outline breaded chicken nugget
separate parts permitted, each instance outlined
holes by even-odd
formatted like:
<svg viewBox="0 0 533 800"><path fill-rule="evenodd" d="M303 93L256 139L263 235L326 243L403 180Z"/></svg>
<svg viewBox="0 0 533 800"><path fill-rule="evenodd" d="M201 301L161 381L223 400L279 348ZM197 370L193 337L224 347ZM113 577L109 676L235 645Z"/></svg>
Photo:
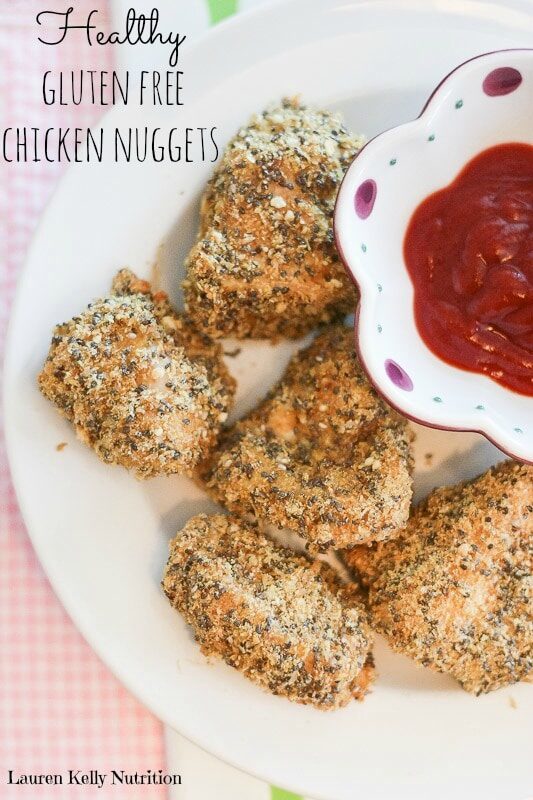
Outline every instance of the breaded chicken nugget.
<svg viewBox="0 0 533 800"><path fill-rule="evenodd" d="M142 478L179 472L189 473L214 444L232 401L235 384L223 364L221 349L203 334L196 331L172 310L164 293L152 294L148 283L123 269L114 279L111 296L92 302L86 310L69 321L56 327L47 359L38 379L40 389L75 426L78 437L94 449L103 461L122 465Z"/></svg>
<svg viewBox="0 0 533 800"><path fill-rule="evenodd" d="M311 550L348 547L357 543L386 539L407 523L412 494L410 433L405 422L380 399L365 377L355 355L352 330L339 324L329 328L316 338L310 347L300 352L292 359L282 380L255 410L222 435L220 446L200 468L208 491L231 511L240 514L252 514L277 526L294 531L308 541Z"/></svg>
<svg viewBox="0 0 533 800"><path fill-rule="evenodd" d="M363 143L363 138L350 136L338 115L300 105L297 100L284 100L282 104L255 116L230 142L208 186L202 202L199 238L187 259L187 275L184 286L187 309L198 326L214 338L226 336L259 338L298 337L318 324L340 319L355 306L356 294L337 255L332 235L332 213L338 187L345 171Z"/></svg>
<svg viewBox="0 0 533 800"><path fill-rule="evenodd" d="M373 674L369 652L371 640L364 610L353 587L343 587L330 565L309 560L272 542L254 525L228 516L200 514L190 520L171 542L169 558L164 575L163 588L173 607L178 609L192 627L204 654L218 656L252 680L275 694L323 709L330 709L345 705L352 697L363 698Z"/></svg>
<svg viewBox="0 0 533 800"><path fill-rule="evenodd" d="M371 547L358 547L344 555L369 587L369 605L372 625L387 637L392 647L424 665L453 676L469 692L480 694L523 679L533 670L533 467L505 462L473 481L454 487L435 490L417 509L405 529L397 539Z"/></svg>

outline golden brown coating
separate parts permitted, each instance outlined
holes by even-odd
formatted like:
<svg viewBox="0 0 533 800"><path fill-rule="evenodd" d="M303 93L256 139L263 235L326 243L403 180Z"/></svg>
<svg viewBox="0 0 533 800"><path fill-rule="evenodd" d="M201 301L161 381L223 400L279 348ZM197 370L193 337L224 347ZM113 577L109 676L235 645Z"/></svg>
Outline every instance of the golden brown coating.
<svg viewBox="0 0 533 800"><path fill-rule="evenodd" d="M369 587L369 605L372 625L387 637L392 647L424 665L454 676L468 692L480 694L523 679L533 671L533 467L505 461L473 481L454 487L435 490L416 510L405 529L397 539L370 547L358 547L344 556Z"/></svg>
<svg viewBox="0 0 533 800"><path fill-rule="evenodd" d="M355 307L356 294L339 259L333 242L332 215L337 190L345 171L363 143L362 138L349 135L338 115L309 108L292 99L253 117L248 126L242 128L229 144L207 187L202 203L199 237L187 260L187 276L184 286L187 309L198 326L214 338L226 336L259 338L298 337L318 324L338 320Z"/></svg>
<svg viewBox="0 0 533 800"><path fill-rule="evenodd" d="M143 478L179 472L189 474L215 443L220 428L232 403L234 384L223 363L220 348L173 311L164 292L152 294L148 282L139 279L128 270L121 270L115 278L110 296L91 303L85 311L71 320L56 327L47 359L38 379L40 389L75 426L78 437L94 449L103 461L124 466Z"/></svg>
<svg viewBox="0 0 533 800"><path fill-rule="evenodd" d="M249 678L274 694L324 709L336 708L344 705L353 697L361 698L366 692L373 673L369 652L371 640L364 610L353 587L343 586L331 566L321 562L312 563L305 557L277 545L264 535L256 525L226 516L200 514L190 520L171 542L169 558L164 575L163 588L172 606L179 610L192 627L204 654L218 656Z"/></svg>
<svg viewBox="0 0 533 800"><path fill-rule="evenodd" d="M232 512L253 515L276 526L294 531L306 539L312 550L347 547L358 543L388 538L407 522L412 493L410 435L406 423L379 398L364 375L355 354L352 330L341 325L329 327L291 361L281 381L255 410L222 435L220 445L200 469L209 492Z"/></svg>

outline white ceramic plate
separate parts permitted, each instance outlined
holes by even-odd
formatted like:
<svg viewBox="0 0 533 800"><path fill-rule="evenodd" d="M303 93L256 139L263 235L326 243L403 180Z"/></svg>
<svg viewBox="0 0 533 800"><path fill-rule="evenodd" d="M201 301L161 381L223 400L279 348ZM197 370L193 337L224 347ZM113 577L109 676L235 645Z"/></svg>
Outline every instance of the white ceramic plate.
<svg viewBox="0 0 533 800"><path fill-rule="evenodd" d="M211 165L104 165L78 165L70 170L45 215L30 253L14 310L5 371L5 413L11 464L20 503L33 543L60 598L87 639L121 680L158 716L219 757L275 783L314 797L342 800L382 798L520 800L533 793L531 756L533 691L524 684L476 699L461 691L452 680L417 668L379 643L376 649L379 677L371 696L336 713L322 713L266 694L224 664L209 664L200 654L181 618L170 609L158 586L170 535L192 514L210 505L188 480L176 478L139 483L122 470L105 466L75 439L70 428L36 390L35 377L44 358L53 324L74 314L91 298L107 291L113 272L125 263L148 277L156 257L162 281L177 299L178 267L195 234L198 197ZM416 116L433 85L456 64L480 51L533 44L533 18L529 1L477 2L295 0L237 18L189 49L184 66L187 77L187 106L180 110L116 109L106 118L105 125L217 125L225 142L250 113L283 94L300 92L307 99L345 110L350 124L369 135ZM477 435L449 434L419 429L417 491L419 496L437 483L453 481L480 471L500 454ZM229 365L240 383L238 413L252 405L282 370L292 345L248 344ZM69 446L58 453L55 446L63 440Z"/></svg>

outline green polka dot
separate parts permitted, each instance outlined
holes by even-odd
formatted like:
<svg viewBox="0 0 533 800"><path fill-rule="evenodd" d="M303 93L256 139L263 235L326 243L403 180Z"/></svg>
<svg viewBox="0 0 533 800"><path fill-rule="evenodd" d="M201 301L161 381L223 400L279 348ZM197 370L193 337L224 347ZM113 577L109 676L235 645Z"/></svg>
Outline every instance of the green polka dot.
<svg viewBox="0 0 533 800"><path fill-rule="evenodd" d="M366 253L367 251L367 247L365 243L362 243L361 245L361 249L363 253Z"/></svg>
<svg viewBox="0 0 533 800"><path fill-rule="evenodd" d="M514 430L515 433L519 434L523 434L523 430L519 427L515 427Z"/></svg>
<svg viewBox="0 0 533 800"><path fill-rule="evenodd" d="M396 165L398 159L394 158L389 161L390 166L392 166Z"/></svg>
<svg viewBox="0 0 533 800"><path fill-rule="evenodd" d="M434 398L433 396L433 401L437 403L442 403L443 401L441 397L437 396L435 396Z"/></svg>
<svg viewBox="0 0 533 800"><path fill-rule="evenodd" d="M378 333L382 333L382 329L383 330L381 325L379 324L378 323L377 328Z"/></svg>
<svg viewBox="0 0 533 800"><path fill-rule="evenodd" d="M435 139L435 134L430 134L428 137L428 141L431 142L433 142Z"/></svg>
<svg viewBox="0 0 533 800"><path fill-rule="evenodd" d="M377 284L378 291L381 293L383 290L383 288L381 284Z"/></svg>
<svg viewBox="0 0 533 800"><path fill-rule="evenodd" d="M463 107L463 101L462 99L458 99L455 104L455 107L457 110Z"/></svg>
<svg viewBox="0 0 533 800"><path fill-rule="evenodd" d="M476 410L484 411L485 410L485 406L481 404L480 404L476 406Z"/></svg>

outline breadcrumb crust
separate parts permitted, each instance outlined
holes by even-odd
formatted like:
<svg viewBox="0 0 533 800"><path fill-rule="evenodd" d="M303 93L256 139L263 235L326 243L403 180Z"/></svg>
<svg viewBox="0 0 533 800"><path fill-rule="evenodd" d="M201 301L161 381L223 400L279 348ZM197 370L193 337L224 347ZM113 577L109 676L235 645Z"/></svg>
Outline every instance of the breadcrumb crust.
<svg viewBox="0 0 533 800"><path fill-rule="evenodd" d="M122 465L142 478L179 472L190 474L196 464L215 443L220 427L231 407L235 384L224 366L220 348L173 311L164 292L152 294L149 283L139 279L129 270L121 270L114 279L111 295L90 304L84 312L55 328L49 354L38 379L40 390L75 427L78 437L92 448L104 462Z"/></svg>
<svg viewBox="0 0 533 800"><path fill-rule="evenodd" d="M279 546L266 537L256 525L232 517L201 514L192 518L170 543L170 554L163 580L163 588L172 606L179 610L192 627L204 654L221 658L253 681L275 694L322 709L332 709L345 705L352 697L363 698L374 675L369 653L371 640L365 612L356 591L352 586L343 586L332 568L322 562L311 563L307 558Z"/></svg>
<svg viewBox="0 0 533 800"><path fill-rule="evenodd" d="M406 423L381 400L364 375L355 355L352 330L341 325L328 328L293 358L280 382L257 408L222 435L220 445L198 469L209 493L235 514L251 514L276 526L294 531L304 538L312 551L324 551L330 547L341 548L364 542L388 538L407 523L412 493L411 434Z"/></svg>
<svg viewBox="0 0 533 800"><path fill-rule="evenodd" d="M296 338L320 324L338 320L355 308L356 293L338 257L333 240L332 217L337 190L344 173L365 140L349 134L338 115L304 106L295 99L285 99L282 103L254 116L230 142L207 187L202 203L199 237L187 260L187 276L183 285L188 312L199 327L214 338L229 336L240 338Z"/></svg>
<svg viewBox="0 0 533 800"><path fill-rule="evenodd" d="M372 627L385 635L394 649L435 670L453 675L469 693L480 694L525 679L533 670L533 467L505 461L471 482L435 490L415 511L404 531L393 541L368 547L358 547L344 555L346 561L369 587L368 602Z"/></svg>

